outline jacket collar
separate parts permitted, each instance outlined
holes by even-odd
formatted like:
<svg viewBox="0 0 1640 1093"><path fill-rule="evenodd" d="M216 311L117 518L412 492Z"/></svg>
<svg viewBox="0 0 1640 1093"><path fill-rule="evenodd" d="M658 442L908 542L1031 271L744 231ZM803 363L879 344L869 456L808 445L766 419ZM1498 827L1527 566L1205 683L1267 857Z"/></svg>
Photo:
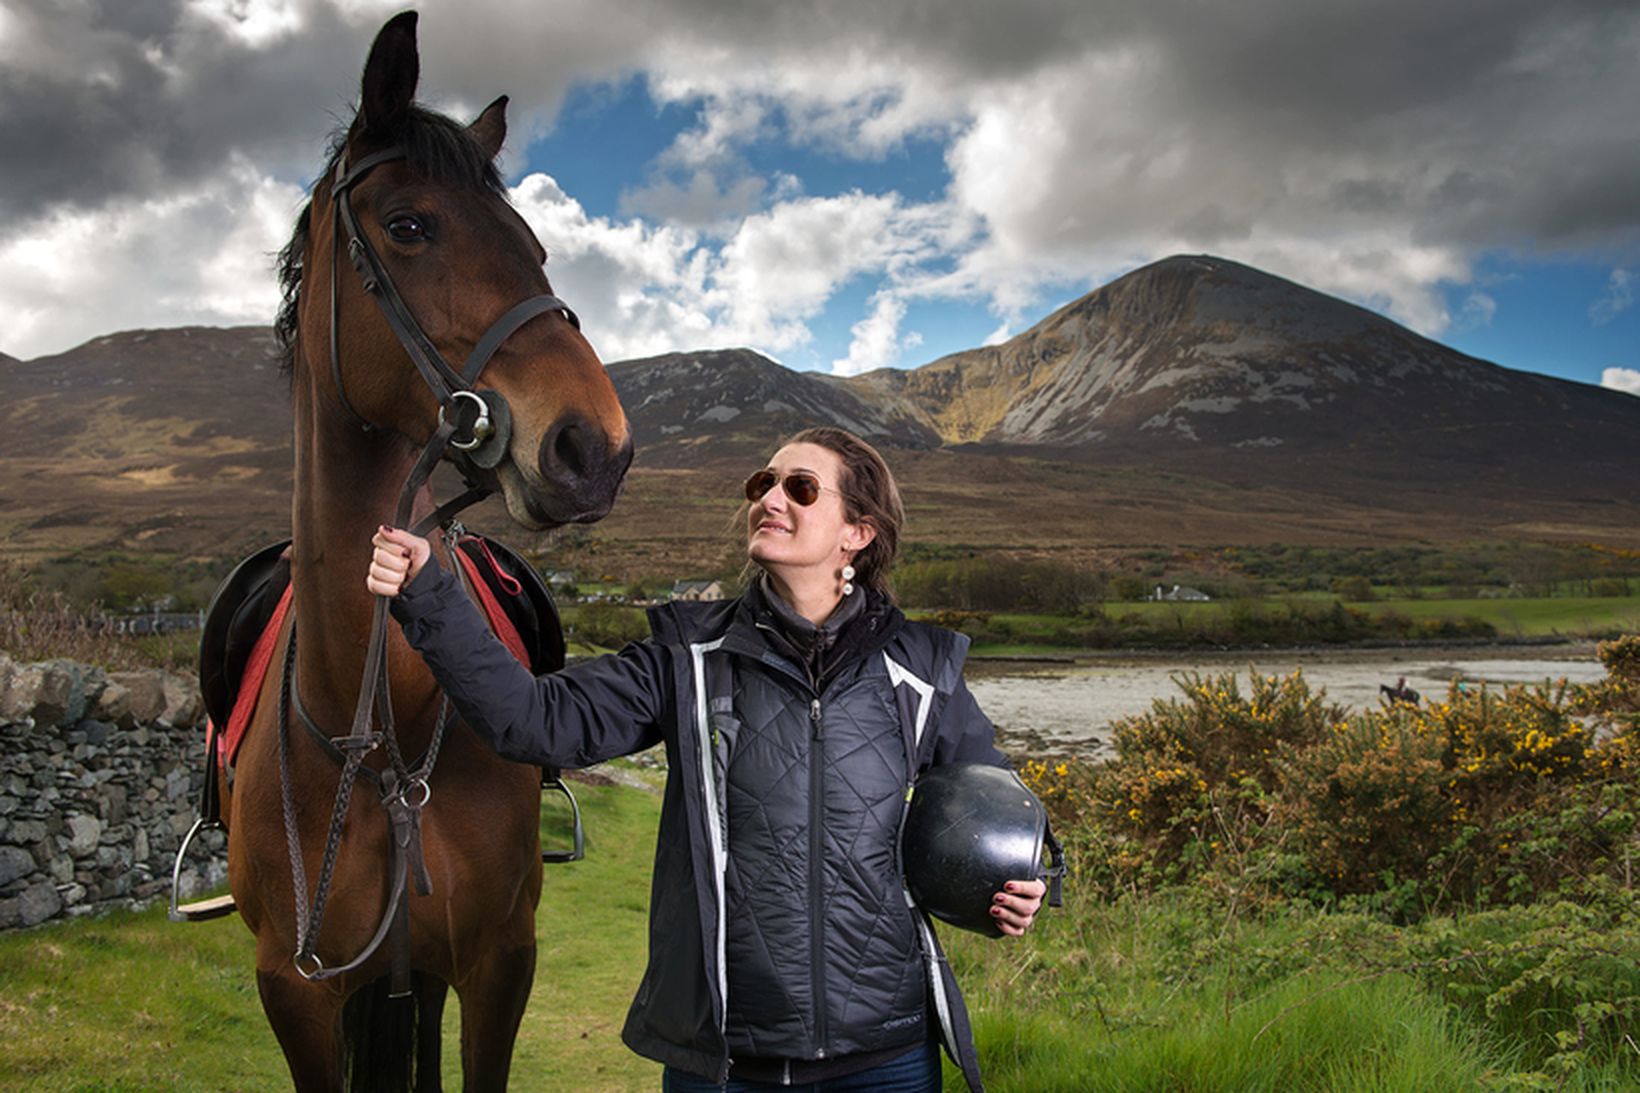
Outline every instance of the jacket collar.
<svg viewBox="0 0 1640 1093"><path fill-rule="evenodd" d="M763 588L763 581L755 581L744 595L724 637L724 647L729 651L757 658L811 684L819 691L846 666L867 658L884 648L904 623L904 616L887 598L871 590L862 588L860 604L840 616L836 614L818 629L822 635L835 621L838 625L829 635L817 661L810 658L788 632L782 614L795 617L795 612Z"/></svg>

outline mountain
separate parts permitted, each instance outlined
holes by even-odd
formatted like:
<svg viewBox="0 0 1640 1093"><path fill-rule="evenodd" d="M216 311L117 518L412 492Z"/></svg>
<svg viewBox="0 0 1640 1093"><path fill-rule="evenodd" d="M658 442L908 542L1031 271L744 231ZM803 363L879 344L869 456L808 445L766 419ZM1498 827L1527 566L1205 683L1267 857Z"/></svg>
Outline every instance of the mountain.
<svg viewBox="0 0 1640 1093"><path fill-rule="evenodd" d="M716 569L736 550L727 522L743 478L781 437L813 423L841 423L888 449L913 514L909 540L1087 557L1136 546L1271 542L1327 543L1530 538L1640 545L1640 501L1634 452L1640 449L1640 398L1508 369L1462 355L1360 308L1222 258L1167 258L1082 297L1006 343L947 356L911 371L885 370L849 378L794 372L747 349L675 353L608 366L634 426L638 453L622 499L607 522L554 536L554 550L615 573L673 574ZM267 328L145 330L111 335L50 358L0 361L0 519L8 552L33 557L140 549L203 557L237 553L289 532L289 401ZM486 504L469 520L529 549L546 545L512 529L498 505Z"/></svg>
<svg viewBox="0 0 1640 1093"><path fill-rule="evenodd" d="M67 352L0 367L0 507L6 513L7 545L34 553L66 553L85 548L118 549L247 550L289 526L290 424L286 383L278 374L270 328L189 328L125 332L98 338Z"/></svg>
<svg viewBox="0 0 1640 1093"><path fill-rule="evenodd" d="M759 444L819 422L838 425L894 448L937 448L942 440L931 425L890 413L874 400L815 374L794 372L749 349L670 354L609 364L609 372L633 426L635 441L640 447L680 436L745 437Z"/></svg>
<svg viewBox="0 0 1640 1093"><path fill-rule="evenodd" d="M1632 482L1634 452L1640 439L1640 399L1590 386L1511 370L1463 355L1368 311L1246 266L1213 257L1191 255L1154 263L1079 299L1003 345L958 353L913 371L880 370L848 382L863 399L908 410L947 442L1067 450L1092 458L1125 458L1177 464L1262 451L1283 457L1350 454L1358 469L1446 481L1499 470L1539 485L1564 484L1568 467L1600 493Z"/></svg>

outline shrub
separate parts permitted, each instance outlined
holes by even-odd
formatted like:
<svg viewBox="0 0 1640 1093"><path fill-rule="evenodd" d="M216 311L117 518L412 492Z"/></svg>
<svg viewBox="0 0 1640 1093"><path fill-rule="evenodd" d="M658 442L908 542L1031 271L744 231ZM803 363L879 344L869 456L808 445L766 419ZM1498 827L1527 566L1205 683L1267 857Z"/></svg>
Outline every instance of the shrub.
<svg viewBox="0 0 1640 1093"><path fill-rule="evenodd" d="M1640 803L1636 688L1629 675L1640 663L1640 639L1602 647L1611 675L1601 686L1457 690L1430 706L1367 711L1351 716L1310 689L1298 672L1283 677L1252 674L1244 696L1234 675L1175 677L1180 694L1114 726L1114 757L1098 764L1027 768L1032 784L1061 821L1091 828L1085 839L1092 881L1108 891L1180 881L1237 891L1244 900L1301 896L1326 902L1349 900L1396 920L1413 920L1441 907L1522 903L1553 897L1591 878L1632 885Z"/></svg>
<svg viewBox="0 0 1640 1093"><path fill-rule="evenodd" d="M645 615L641 610L604 602L582 605L576 611L567 628L569 635L575 640L602 647L616 649L649 636L649 628Z"/></svg>

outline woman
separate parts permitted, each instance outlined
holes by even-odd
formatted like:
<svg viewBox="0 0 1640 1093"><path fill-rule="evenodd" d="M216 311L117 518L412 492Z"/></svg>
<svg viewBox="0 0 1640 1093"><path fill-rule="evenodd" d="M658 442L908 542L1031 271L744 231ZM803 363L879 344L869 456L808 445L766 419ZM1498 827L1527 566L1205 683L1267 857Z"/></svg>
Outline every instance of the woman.
<svg viewBox="0 0 1640 1093"><path fill-rule="evenodd" d="M428 541L391 528L379 531L367 583L373 593L394 597L392 612L467 720L500 754L521 761L578 769L665 741L668 767L651 894L650 961L622 1034L632 1050L663 1063L666 1093L800 1087L823 1081L825 1090L939 1090L941 1039L977 1090L980 1081L961 1001L927 920L907 906L898 859L897 835L909 780L932 765L957 761L1005 763L961 675L966 637L907 620L888 598L886 576L904 517L898 490L879 453L845 430L818 427L797 434L746 482L749 589L735 601L669 604L651 611L652 638L548 676L533 678L493 637L456 580L430 560ZM1020 878L995 895L991 912L1002 932L1017 937L1030 926L1045 891L1039 879Z"/></svg>

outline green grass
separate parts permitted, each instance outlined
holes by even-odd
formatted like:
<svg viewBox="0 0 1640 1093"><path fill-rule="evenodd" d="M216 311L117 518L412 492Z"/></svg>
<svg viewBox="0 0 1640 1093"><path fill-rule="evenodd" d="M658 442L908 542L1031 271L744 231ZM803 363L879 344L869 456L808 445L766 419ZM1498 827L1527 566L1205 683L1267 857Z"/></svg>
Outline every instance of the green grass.
<svg viewBox="0 0 1640 1093"><path fill-rule="evenodd" d="M1454 919L1434 919L1418 927L1396 929L1363 916L1294 908L1265 917L1242 917L1180 890L1101 903L1072 888L1063 911L1047 912L1023 942L993 942L963 933L946 936L952 963L966 989L989 1090L1040 1093L1218 1093L1222 1091L1412 1093L1503 1088L1640 1089L1640 1064L1588 1063L1567 1073L1563 1087L1533 1070L1512 1030L1494 1025L1478 1007L1456 1008L1407 966L1410 941L1422 931L1451 930Z"/></svg>
<svg viewBox="0 0 1640 1093"><path fill-rule="evenodd" d="M251 1091L289 1088L283 1057L261 1011L253 974L253 939L236 916L197 924L172 924L159 908L65 923L0 937L0 1088L57 1091ZM587 858L581 862L548 866L538 921L538 971L514 1056L513 1085L519 1089L654 1090L659 1086L659 1067L629 1052L618 1035L645 960L648 883L659 804L658 794L576 784L587 830ZM459 1089L459 1007L452 992L444 1021L444 1072L446 1088ZM552 845L564 845L561 810L547 813L544 838Z"/></svg>
<svg viewBox="0 0 1640 1093"><path fill-rule="evenodd" d="M1024 941L995 941L945 930L951 960L967 993L989 1089L997 1093L1296 1091L1364 1093L1521 1088L1519 1046L1481 1014L1447 1004L1403 964L1414 930L1448 928L1449 919L1397 929L1360 915L1294 909L1261 917L1237 915L1185 891L1101 903L1086 887L1071 886L1065 909L1049 913ZM55 1091L264 1090L288 1087L283 1060L259 1008L251 968L251 939L236 918L177 926L152 909L0 936L0 1088ZM644 962L646 902L659 795L621 787L576 786L587 822L588 856L582 863L550 867L539 921L540 965L513 1062L513 1088L654 1091L660 1068L623 1047L618 1034ZM1590 1063L1566 1076L1565 1090L1632 1089L1640 1079L1640 1061L1626 1066ZM454 998L445 1030L445 1087L459 1089ZM961 1089L960 1077L947 1065L946 1088Z"/></svg>
<svg viewBox="0 0 1640 1093"><path fill-rule="evenodd" d="M1503 637L1546 637L1631 629L1640 623L1640 599L1629 597L1566 597L1544 598L1397 599L1347 604L1377 616L1393 612L1415 619L1475 618L1492 623ZM1107 603L1105 612L1114 618L1133 613L1155 625L1178 624L1187 629L1224 617L1235 601L1218 601L1207 603ZM1022 627L1045 626L1040 616L1000 616ZM1287 598L1275 598L1259 601L1272 610L1281 610ZM1334 596L1294 597L1306 603L1328 603Z"/></svg>
<svg viewBox="0 0 1640 1093"><path fill-rule="evenodd" d="M1501 637L1548 637L1566 635L1578 636L1640 629L1640 599L1617 597L1568 597L1534 599L1393 600L1353 605L1378 615L1392 611L1416 619L1454 617L1473 617L1491 623Z"/></svg>

